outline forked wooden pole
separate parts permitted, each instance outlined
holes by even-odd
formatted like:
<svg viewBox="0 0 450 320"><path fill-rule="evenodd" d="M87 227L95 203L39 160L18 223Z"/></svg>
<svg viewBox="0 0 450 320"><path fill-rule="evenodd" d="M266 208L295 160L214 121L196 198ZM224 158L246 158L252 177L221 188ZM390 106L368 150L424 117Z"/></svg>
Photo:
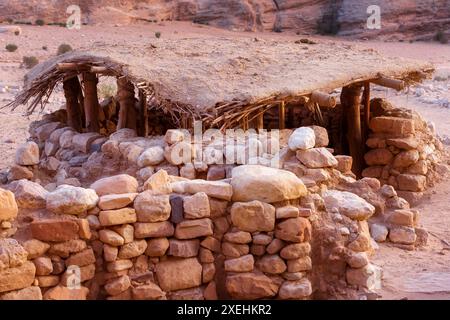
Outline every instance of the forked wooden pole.
<svg viewBox="0 0 450 320"><path fill-rule="evenodd" d="M361 91L362 85L358 84L354 84L343 88L341 95L341 103L343 107L346 118L347 126L347 137L350 154L353 159L353 163L352 172L358 177L360 177L364 164L364 147L361 126L361 117L360 113L361 97Z"/></svg>
<svg viewBox="0 0 450 320"><path fill-rule="evenodd" d="M85 93L84 99L84 103L86 123L86 127L88 132L99 132L98 112L99 104L98 102L97 87L98 80L96 75L88 72L83 72L84 95Z"/></svg>
<svg viewBox="0 0 450 320"><path fill-rule="evenodd" d="M135 104L134 89L134 85L130 82L124 77L117 79L118 91L118 98L120 106L118 123L117 125L117 129L128 128L136 129Z"/></svg>
<svg viewBox="0 0 450 320"><path fill-rule="evenodd" d="M363 93L364 101L364 145L366 140L367 141L369 133L370 115L370 81L369 83L368 81L364 83L364 95Z"/></svg>
<svg viewBox="0 0 450 320"><path fill-rule="evenodd" d="M82 129L82 114L80 104L78 98L81 93L81 87L77 76L72 77L64 79L63 83L63 87L64 93L66 100L66 105L67 117L68 125L80 133Z"/></svg>
<svg viewBox="0 0 450 320"><path fill-rule="evenodd" d="M279 106L279 129L281 130L285 129L286 123L286 116L285 103L286 102L282 101Z"/></svg>

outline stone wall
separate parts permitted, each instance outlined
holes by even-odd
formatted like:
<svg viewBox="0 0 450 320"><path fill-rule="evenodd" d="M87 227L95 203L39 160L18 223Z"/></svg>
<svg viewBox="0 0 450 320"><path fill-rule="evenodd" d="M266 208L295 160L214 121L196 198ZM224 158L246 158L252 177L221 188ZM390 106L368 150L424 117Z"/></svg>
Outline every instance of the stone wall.
<svg viewBox="0 0 450 320"><path fill-rule="evenodd" d="M393 109L389 104L382 100L377 100L372 102L375 114L370 123L371 132L366 143L370 149L365 155L365 160L368 167L361 173L365 177L371 177L379 179L382 185L388 184L394 187L402 197L414 204L422 197L424 192L428 187L433 185L439 176L443 176L447 171L446 166L440 164L443 151L443 145L437 138L434 131L419 114L409 110L401 109Z"/></svg>
<svg viewBox="0 0 450 320"><path fill-rule="evenodd" d="M91 133L77 133L66 126L58 114L51 115L30 127L31 139L17 150L16 165L5 174L7 190L0 189L0 218L4 237L20 238L21 245L10 238L2 240L0 247L0 275L7 284L22 276L33 281L1 287L1 298L66 299L326 299L371 299L381 280L381 269L369 262L378 242L389 242L409 251L426 244L427 233L420 225L419 213L403 197L404 191L395 191L403 184L388 185L401 175L420 175L409 171L422 160L428 170L422 178L431 183L436 172L447 167L439 164L439 142L422 119L414 113L380 106L374 107L368 146L377 146L366 155L366 160L382 161L373 152L391 155L381 170L390 174L388 178L366 175L382 165L370 166L364 172L365 178L358 180L351 171L352 157L332 154L336 151L328 147L330 139L325 128L312 125L294 130L282 130L276 142L273 135L258 136L244 135L243 141L234 136L226 138L236 142L222 150L219 143L209 148L196 149L191 135L181 130L168 130L164 136L140 137L131 129L121 129L107 137ZM403 153L418 153L415 162L402 167L393 164L409 160ZM243 154L243 161L224 165L219 161ZM202 162L192 160L197 152L203 152ZM249 148L256 145L257 152L251 156ZM276 159L280 168L268 167ZM32 174L21 175L25 170Z"/></svg>

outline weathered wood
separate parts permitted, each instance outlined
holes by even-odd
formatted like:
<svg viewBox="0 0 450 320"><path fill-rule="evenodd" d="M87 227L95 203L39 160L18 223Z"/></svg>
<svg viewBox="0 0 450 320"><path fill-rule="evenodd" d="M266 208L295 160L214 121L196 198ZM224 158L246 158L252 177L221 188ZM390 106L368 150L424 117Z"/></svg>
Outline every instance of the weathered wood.
<svg viewBox="0 0 450 320"><path fill-rule="evenodd" d="M107 68L108 67L98 66L93 66L90 68L90 72L92 73L96 73L100 74L104 76L114 76L114 72Z"/></svg>
<svg viewBox="0 0 450 320"><path fill-rule="evenodd" d="M395 90L400 91L404 89L405 87L405 82L401 80L392 79L383 77L379 77L381 78L373 80L371 82L380 86L391 88Z"/></svg>
<svg viewBox="0 0 450 320"><path fill-rule="evenodd" d="M286 116L285 103L286 102L282 101L279 106L279 128L280 130L285 129L286 123Z"/></svg>
<svg viewBox="0 0 450 320"><path fill-rule="evenodd" d="M316 91L312 92L310 100L311 102L315 102L319 104L319 106L324 107L334 108L336 105L336 98L326 93L324 93L319 91Z"/></svg>
<svg viewBox="0 0 450 320"><path fill-rule="evenodd" d="M256 118L256 129L260 130L264 129L264 112L261 112Z"/></svg>
<svg viewBox="0 0 450 320"><path fill-rule="evenodd" d="M82 71L86 71L90 70L90 66L86 64L70 63L58 63L57 66L57 70L60 71L76 71L80 72Z"/></svg>
<svg viewBox="0 0 450 320"><path fill-rule="evenodd" d="M141 120L142 136L147 137L149 133L148 118L147 98L144 91L143 90L139 90L139 91L140 112L142 121Z"/></svg>
<svg viewBox="0 0 450 320"><path fill-rule="evenodd" d="M136 127L135 119L136 121L134 105L135 107L134 85L125 78L123 77L117 80L118 90L118 100L120 105L119 116L117 127L117 129L130 128L135 129ZM134 125L132 124L134 120Z"/></svg>
<svg viewBox="0 0 450 320"><path fill-rule="evenodd" d="M86 127L88 132L99 132L98 110L99 106L97 90L97 86L98 80L96 75L88 72L83 72L84 97L84 105L85 111Z"/></svg>
<svg viewBox="0 0 450 320"><path fill-rule="evenodd" d="M352 172L358 177L360 177L364 164L364 146L361 128L361 116L360 112L361 98L361 92L362 84L355 84L343 88L341 95L341 103L343 107L346 120L347 138L350 155L353 159L353 163Z"/></svg>
<svg viewBox="0 0 450 320"><path fill-rule="evenodd" d="M364 141L367 141L369 133L370 115L370 81L369 83L368 81L364 83L364 93L363 95L364 99L363 104L364 102L364 133L363 138L364 136Z"/></svg>
<svg viewBox="0 0 450 320"><path fill-rule="evenodd" d="M81 91L81 87L79 82L78 77L74 76L74 77L64 79L63 83L63 87L64 93L66 100L66 108L68 125L77 131L81 133L82 125L82 114L80 104L78 98Z"/></svg>

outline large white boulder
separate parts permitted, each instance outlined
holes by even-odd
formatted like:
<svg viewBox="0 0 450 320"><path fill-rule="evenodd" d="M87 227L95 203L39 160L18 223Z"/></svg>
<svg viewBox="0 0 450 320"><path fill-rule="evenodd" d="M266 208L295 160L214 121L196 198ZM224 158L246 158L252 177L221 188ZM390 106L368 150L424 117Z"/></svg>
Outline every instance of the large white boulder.
<svg viewBox="0 0 450 320"><path fill-rule="evenodd" d="M61 185L54 191L48 194L46 200L46 204L47 210L57 214L67 214L76 215L81 214L90 209L94 208L97 204L99 198L94 190L90 189L85 189L80 187L76 187L68 185Z"/></svg>
<svg viewBox="0 0 450 320"><path fill-rule="evenodd" d="M231 184L233 188L233 201L241 201L243 202L257 200L268 203L272 203L287 200L296 199L306 195L307 191L305 186L302 181L294 173L284 170L257 165L244 165L233 168L232 172L232 177Z"/></svg>
<svg viewBox="0 0 450 320"><path fill-rule="evenodd" d="M305 150L309 149L314 148L315 144L315 135L314 130L308 127L301 127L297 129L296 129L289 138L288 143L289 148L293 151L301 150Z"/></svg>
<svg viewBox="0 0 450 320"><path fill-rule="evenodd" d="M375 207L362 198L355 194L350 192L334 190L331 190L324 192L323 197L327 211L332 212L337 210L340 214L344 215L354 220L366 220L370 217L375 213Z"/></svg>

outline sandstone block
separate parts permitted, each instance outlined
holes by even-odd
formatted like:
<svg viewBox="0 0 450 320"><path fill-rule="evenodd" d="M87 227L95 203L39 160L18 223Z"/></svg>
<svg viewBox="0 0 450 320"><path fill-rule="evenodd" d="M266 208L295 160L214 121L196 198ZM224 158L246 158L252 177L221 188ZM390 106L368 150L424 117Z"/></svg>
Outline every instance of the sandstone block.
<svg viewBox="0 0 450 320"><path fill-rule="evenodd" d="M245 202L255 200L270 203L286 200L296 199L307 194L306 188L301 180L293 173L288 171L257 165L244 165L233 168L232 172L232 178L231 183L233 190L233 201L240 201Z"/></svg>
<svg viewBox="0 0 450 320"><path fill-rule="evenodd" d="M58 242L72 240L79 238L79 226L76 220L46 219L48 220L43 220L35 221L30 224L31 231L33 238L43 241L52 242Z"/></svg>
<svg viewBox="0 0 450 320"><path fill-rule="evenodd" d="M21 145L20 145L16 151L15 158L15 163L19 165L34 165L39 164L39 149L38 145L34 142L33 141L29 141L25 143Z"/></svg>
<svg viewBox="0 0 450 320"><path fill-rule="evenodd" d="M128 193L124 194L114 194L101 196L99 199L98 205L101 210L112 210L124 208L131 204L135 199L138 194L139 193Z"/></svg>
<svg viewBox="0 0 450 320"><path fill-rule="evenodd" d="M125 174L122 174L114 176L105 178L98 180L89 187L94 190L100 196L111 194L118 194L135 193L137 192L138 184L137 180L133 177L129 175Z"/></svg>
<svg viewBox="0 0 450 320"><path fill-rule="evenodd" d="M191 239L205 236L209 236L213 235L213 225L211 220L207 218L202 218L204 219L188 220L184 221L178 224L177 225L175 231L175 237L179 239Z"/></svg>
<svg viewBox="0 0 450 320"><path fill-rule="evenodd" d="M200 241L198 239L190 240L182 240L170 239L169 242L170 246L169 247L168 255L172 255L172 256L184 258L196 257L198 254L199 249L200 245Z"/></svg>
<svg viewBox="0 0 450 320"><path fill-rule="evenodd" d="M307 218L297 217L299 218L293 218L287 219L282 222L277 224L275 231L275 237L276 237L282 240L293 242L298 242L309 241L311 237L311 225Z"/></svg>
<svg viewBox="0 0 450 320"><path fill-rule="evenodd" d="M195 287L201 285L202 281L202 267L196 258L188 258L186 259L173 259L163 261L156 265L156 275L161 288L165 291L171 291Z"/></svg>
<svg viewBox="0 0 450 320"><path fill-rule="evenodd" d="M183 202L184 216L187 219L196 219L208 217L210 216L210 209L209 200L207 194L203 192L200 192L190 196L185 197Z"/></svg>
<svg viewBox="0 0 450 320"><path fill-rule="evenodd" d="M137 220L135 209L129 208L122 208L122 209L102 211L99 214L99 221L102 226L109 226L127 224L136 222Z"/></svg>
<svg viewBox="0 0 450 320"><path fill-rule="evenodd" d="M98 200L98 197L94 190L90 189L85 189L80 187L76 187L67 185L61 185L54 191L47 194L46 201L46 208L50 211L57 214L66 214L77 215L85 212L90 209L94 208L97 204Z"/></svg>
<svg viewBox="0 0 450 320"><path fill-rule="evenodd" d="M170 196L168 195L155 195L150 191L145 191L137 196L135 200L134 206L137 214L137 218L139 222L158 222L165 221L169 219L171 213Z"/></svg>
<svg viewBox="0 0 450 320"><path fill-rule="evenodd" d="M167 221L162 222L150 223L135 223L135 238L153 238L170 237L174 235L174 229L173 224Z"/></svg>
<svg viewBox="0 0 450 320"><path fill-rule="evenodd" d="M240 230L249 232L264 231L273 231L275 224L275 208L271 205L256 200L249 202L236 202L232 205L231 210L231 218L233 225L239 228Z"/></svg>
<svg viewBox="0 0 450 320"><path fill-rule="evenodd" d="M230 272L248 272L253 271L254 267L254 260L253 255L249 254L237 258L225 260L224 265L224 267L225 271Z"/></svg>

